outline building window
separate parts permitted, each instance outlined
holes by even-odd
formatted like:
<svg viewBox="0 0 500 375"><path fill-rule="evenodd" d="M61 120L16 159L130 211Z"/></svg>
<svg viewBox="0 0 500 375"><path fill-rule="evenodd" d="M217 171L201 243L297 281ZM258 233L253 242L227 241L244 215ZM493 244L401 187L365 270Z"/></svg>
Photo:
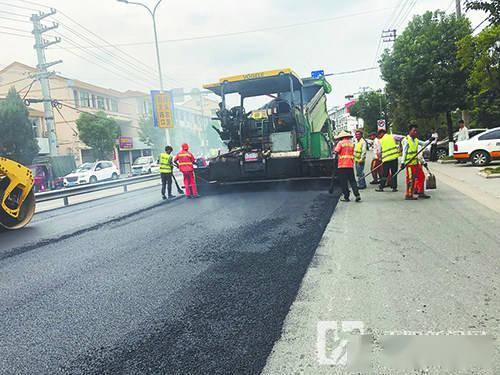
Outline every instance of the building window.
<svg viewBox="0 0 500 375"><path fill-rule="evenodd" d="M79 95L77 90L73 90L74 101L75 107L79 107L80 106Z"/></svg>
<svg viewBox="0 0 500 375"><path fill-rule="evenodd" d="M114 99L110 99L111 111L114 112L118 112L118 104L116 100Z"/></svg>
<svg viewBox="0 0 500 375"><path fill-rule="evenodd" d="M90 95L88 92L82 91L80 93L80 105L83 107L90 107Z"/></svg>
<svg viewBox="0 0 500 375"><path fill-rule="evenodd" d="M31 119L33 131L34 137L40 137L41 133L40 124L40 118L33 118Z"/></svg>
<svg viewBox="0 0 500 375"><path fill-rule="evenodd" d="M105 109L109 111L110 110L111 110L110 104L110 100L111 99L107 98L105 100Z"/></svg>
<svg viewBox="0 0 500 375"><path fill-rule="evenodd" d="M105 109L104 98L105 97L99 96L96 97L97 104L97 108L101 110L104 110Z"/></svg>
<svg viewBox="0 0 500 375"><path fill-rule="evenodd" d="M91 96L91 106L92 108L96 108L97 107L96 98L96 97L93 93Z"/></svg>

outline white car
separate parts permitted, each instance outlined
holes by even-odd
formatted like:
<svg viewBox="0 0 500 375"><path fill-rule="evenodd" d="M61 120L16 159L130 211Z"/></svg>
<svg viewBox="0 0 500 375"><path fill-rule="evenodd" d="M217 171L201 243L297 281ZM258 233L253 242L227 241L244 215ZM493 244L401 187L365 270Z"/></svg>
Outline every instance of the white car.
<svg viewBox="0 0 500 375"><path fill-rule="evenodd" d="M71 173L65 176L63 183L65 187L77 186L82 184L93 183L106 180L114 180L119 178L119 171L115 165L110 161L99 161L94 163L84 163Z"/></svg>
<svg viewBox="0 0 500 375"><path fill-rule="evenodd" d="M136 176L139 175L155 173L159 173L159 166L156 160L151 156L142 156L137 158L134 162L132 166L132 175Z"/></svg>
<svg viewBox="0 0 500 375"><path fill-rule="evenodd" d="M474 166L481 166L488 165L491 161L500 159L500 127L490 129L467 140L458 142L455 144L454 157L457 160L471 161Z"/></svg>

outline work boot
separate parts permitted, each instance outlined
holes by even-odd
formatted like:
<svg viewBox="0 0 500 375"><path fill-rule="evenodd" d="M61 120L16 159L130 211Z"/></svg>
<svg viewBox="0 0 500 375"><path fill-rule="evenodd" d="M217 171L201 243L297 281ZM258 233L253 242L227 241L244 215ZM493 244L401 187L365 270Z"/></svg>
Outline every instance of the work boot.
<svg viewBox="0 0 500 375"><path fill-rule="evenodd" d="M418 198L423 199L427 199L431 198L431 196L424 193L419 193L418 196Z"/></svg>
<svg viewBox="0 0 500 375"><path fill-rule="evenodd" d="M384 189L378 188L374 190L377 192L384 192Z"/></svg>
<svg viewBox="0 0 500 375"><path fill-rule="evenodd" d="M374 180L375 181L371 181L370 184L372 185L376 185L380 184L380 181Z"/></svg>
<svg viewBox="0 0 500 375"><path fill-rule="evenodd" d="M194 197L190 196L186 196L187 199L192 199Z"/></svg>
<svg viewBox="0 0 500 375"><path fill-rule="evenodd" d="M162 195L162 199L165 200L168 198L164 195Z"/></svg>
<svg viewBox="0 0 500 375"><path fill-rule="evenodd" d="M350 198L349 197L345 198L347 197L342 197L340 200L344 202L350 202Z"/></svg>
<svg viewBox="0 0 500 375"><path fill-rule="evenodd" d="M392 190L390 191L394 192L398 192L398 189L396 188L392 188Z"/></svg>
<svg viewBox="0 0 500 375"><path fill-rule="evenodd" d="M413 196L407 196L406 195L405 200L416 200L419 199Z"/></svg>
<svg viewBox="0 0 500 375"><path fill-rule="evenodd" d="M357 202L361 202L361 197L362 196L358 195L355 200Z"/></svg>
<svg viewBox="0 0 500 375"><path fill-rule="evenodd" d="M173 195L169 195L168 198L169 199L175 198L175 196Z"/></svg>

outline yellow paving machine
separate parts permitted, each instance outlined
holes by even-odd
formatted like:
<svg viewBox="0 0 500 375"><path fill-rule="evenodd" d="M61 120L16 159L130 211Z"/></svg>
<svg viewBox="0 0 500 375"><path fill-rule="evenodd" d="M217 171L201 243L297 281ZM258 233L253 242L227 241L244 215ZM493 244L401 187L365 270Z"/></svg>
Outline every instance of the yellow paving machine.
<svg viewBox="0 0 500 375"><path fill-rule="evenodd" d="M33 189L34 181L32 171L28 168L15 161L0 157L0 230L3 228L9 230L19 229L27 225L31 220L35 212L35 197Z"/></svg>

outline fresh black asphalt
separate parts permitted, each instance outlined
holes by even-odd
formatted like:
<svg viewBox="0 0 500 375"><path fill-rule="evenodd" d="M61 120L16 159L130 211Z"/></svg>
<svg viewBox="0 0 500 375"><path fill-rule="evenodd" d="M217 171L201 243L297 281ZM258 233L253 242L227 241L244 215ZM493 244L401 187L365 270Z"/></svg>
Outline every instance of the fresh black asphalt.
<svg viewBox="0 0 500 375"><path fill-rule="evenodd" d="M275 342L279 338L283 322L337 202L337 198L315 189L278 189L262 188L257 191L229 192L206 196L198 200L178 200L169 204L158 204L156 190L152 189L39 214L27 230L0 235L0 374L259 374Z"/></svg>

